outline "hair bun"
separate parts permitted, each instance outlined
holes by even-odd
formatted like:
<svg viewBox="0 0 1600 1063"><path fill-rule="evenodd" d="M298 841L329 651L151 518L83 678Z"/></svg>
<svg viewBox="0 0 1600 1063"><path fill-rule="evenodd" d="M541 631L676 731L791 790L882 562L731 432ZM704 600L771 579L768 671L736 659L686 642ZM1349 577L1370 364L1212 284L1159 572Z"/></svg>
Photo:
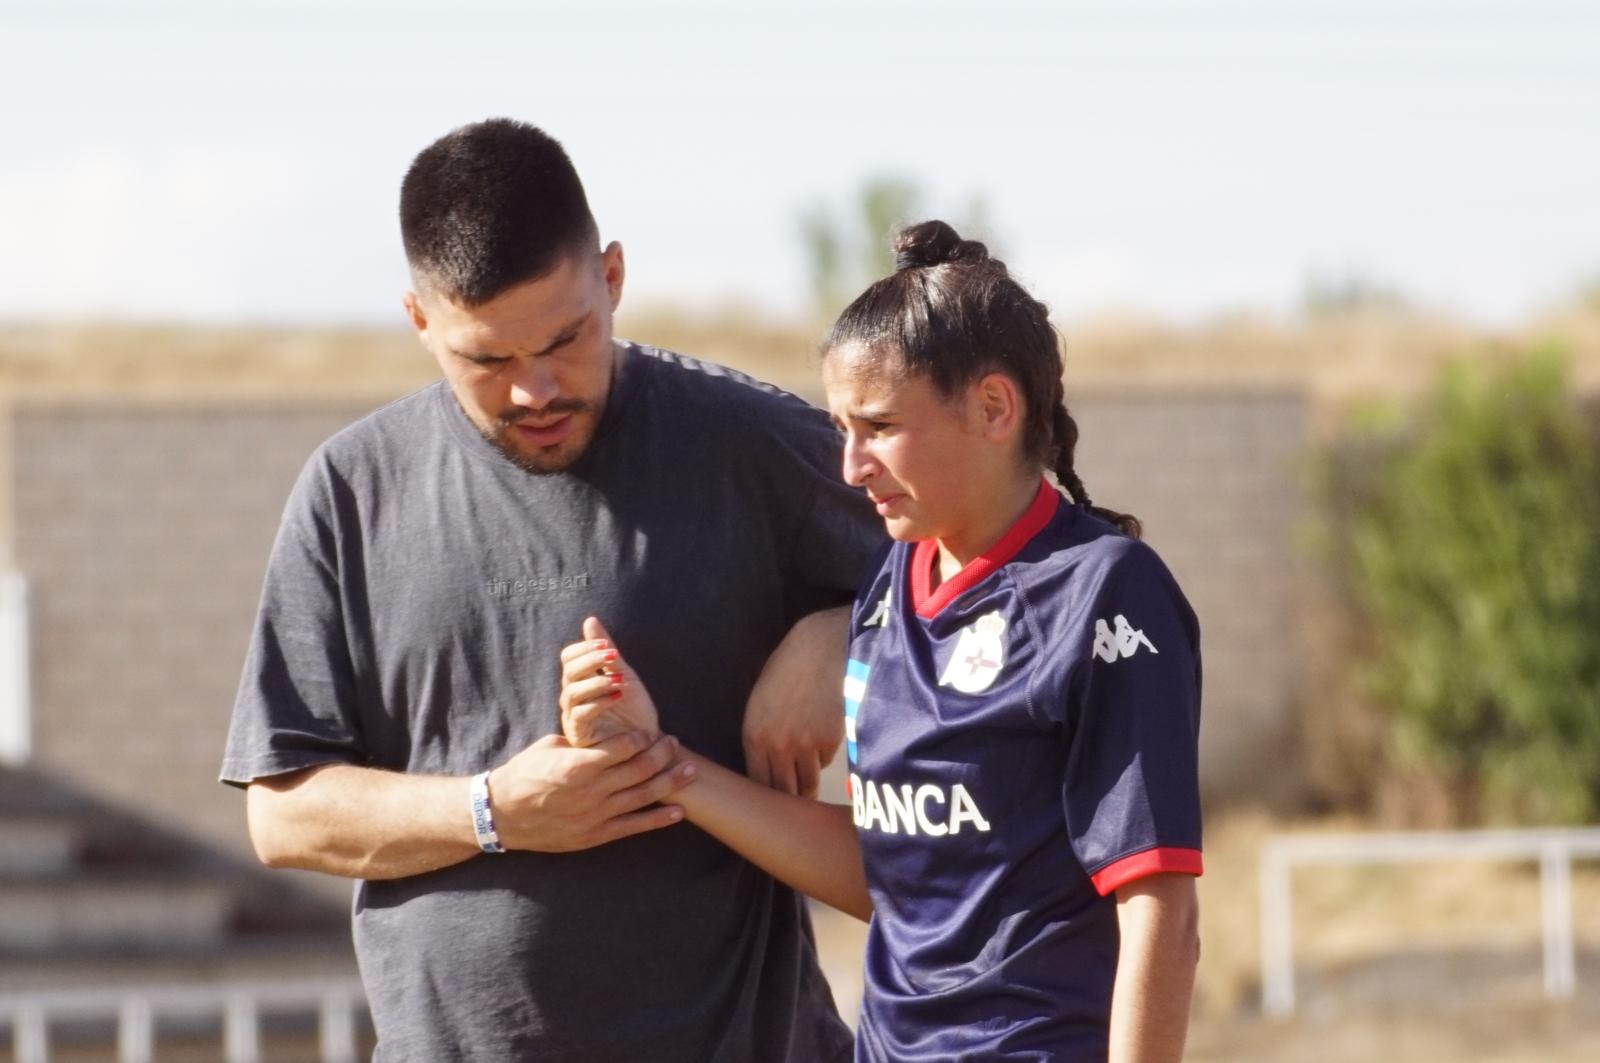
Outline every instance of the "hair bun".
<svg viewBox="0 0 1600 1063"><path fill-rule="evenodd" d="M897 235L893 245L896 256L895 267L897 271L914 268L932 267L949 263L978 263L988 261L989 257L987 247L981 242L963 239L949 224L941 220L930 220L902 229Z"/></svg>

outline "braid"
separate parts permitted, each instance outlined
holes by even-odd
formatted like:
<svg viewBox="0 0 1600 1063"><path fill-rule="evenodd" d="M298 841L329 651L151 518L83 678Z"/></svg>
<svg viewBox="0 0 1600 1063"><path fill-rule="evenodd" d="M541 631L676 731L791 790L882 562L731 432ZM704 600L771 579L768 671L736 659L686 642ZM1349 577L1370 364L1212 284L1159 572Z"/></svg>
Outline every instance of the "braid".
<svg viewBox="0 0 1600 1063"><path fill-rule="evenodd" d="M1142 524L1136 517L1094 505L1081 479L1074 470L1075 451L1079 436L1077 424L1058 395L1052 414L1051 432L1055 451L1053 470L1059 482L1079 505L1092 514L1112 524L1128 536L1139 539L1142 535Z"/></svg>

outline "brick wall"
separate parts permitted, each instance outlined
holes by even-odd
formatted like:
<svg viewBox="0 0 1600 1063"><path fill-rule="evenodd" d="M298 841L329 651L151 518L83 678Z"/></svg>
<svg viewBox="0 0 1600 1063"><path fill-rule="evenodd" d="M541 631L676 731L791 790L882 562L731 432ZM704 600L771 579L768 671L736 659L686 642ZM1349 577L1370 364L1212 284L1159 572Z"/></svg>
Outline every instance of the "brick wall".
<svg viewBox="0 0 1600 1063"><path fill-rule="evenodd" d="M14 413L15 548L18 566L31 583L35 763L103 796L239 849L246 845L241 800L214 781L267 555L288 490L315 444L362 412L362 407L299 409L234 404L230 406L23 407Z"/></svg>
<svg viewBox="0 0 1600 1063"><path fill-rule="evenodd" d="M62 772L76 784L240 851L246 846L241 800L213 781L265 562L290 483L314 445L373 405L271 405L234 403L156 405L21 405L12 416L15 557L32 586L34 653L34 750L39 766ZM1205 783L1212 794L1260 793L1263 766L1286 747L1293 694L1294 568L1289 539L1299 503L1294 464L1304 436L1305 404L1296 396L1088 393L1076 401L1083 439L1078 467L1097 501L1138 514L1185 588L1202 620L1206 668Z"/></svg>
<svg viewBox="0 0 1600 1063"><path fill-rule="evenodd" d="M1298 622L1296 558L1292 540L1302 512L1299 462L1306 440L1307 411L1303 399L1291 394L1199 395L1089 395L1074 402L1081 433L1077 467L1094 501L1136 515L1145 523L1145 537L1172 569L1200 619L1204 678L1201 776L1208 792L1223 797L1292 798L1297 791L1291 773L1264 770L1290 763Z"/></svg>

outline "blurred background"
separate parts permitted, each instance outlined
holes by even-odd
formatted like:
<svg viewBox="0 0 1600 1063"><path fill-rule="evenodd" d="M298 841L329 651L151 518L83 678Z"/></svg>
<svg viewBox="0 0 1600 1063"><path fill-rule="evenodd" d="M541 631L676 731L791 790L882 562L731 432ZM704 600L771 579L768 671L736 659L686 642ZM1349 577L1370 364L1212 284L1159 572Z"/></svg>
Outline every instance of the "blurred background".
<svg viewBox="0 0 1600 1063"><path fill-rule="evenodd" d="M1584 1061L1600 1057L1600 851L1593 834L1460 834L1592 827L1600 811L1600 8L1581 0L1350 0L917 3L187 3L0 0L0 820L0 1058L39 1058L40 1030L59 1058L111 1058L144 1030L162 1058L211 1058L255 1016L263 1058L297 1058L368 1036L351 984L347 883L257 869L245 838L242 796L213 781L265 560L290 483L315 444L365 411L434 380L436 368L403 325L396 192L412 155L453 126L499 114L535 122L565 142L606 238L623 241L630 268L619 333L741 368L816 400L814 348L832 313L888 265L886 241L897 224L936 215L983 239L1052 310L1066 341L1067 393L1084 431L1078 466L1097 501L1137 514L1198 610L1205 640L1203 948L1190 1059ZM847 1014L859 992L859 927L818 912L830 975ZM1427 830L1375 862L1348 839ZM200 988L277 986L218 1012ZM127 990L176 992L188 1008L142 1012ZM1308 841L1295 865L1279 837Z"/></svg>

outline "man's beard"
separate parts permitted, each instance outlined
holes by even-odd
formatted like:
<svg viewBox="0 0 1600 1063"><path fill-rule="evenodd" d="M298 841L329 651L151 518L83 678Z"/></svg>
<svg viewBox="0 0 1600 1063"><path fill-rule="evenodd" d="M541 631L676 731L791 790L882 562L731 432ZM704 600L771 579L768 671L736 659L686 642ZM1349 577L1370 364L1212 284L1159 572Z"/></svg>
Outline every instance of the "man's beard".
<svg viewBox="0 0 1600 1063"><path fill-rule="evenodd" d="M579 459L587 448L587 442L558 464L544 462L517 448L513 441L512 431L517 424L535 416L545 417L553 414L579 416L593 413L596 409L593 403L574 398L557 398L536 413L523 407L513 407L502 412L488 428L479 428L483 437L500 451L505 458L526 472L536 475L546 475L564 471ZM562 443L546 449L554 450L571 439L570 434ZM574 425L572 431L576 431L578 426Z"/></svg>

